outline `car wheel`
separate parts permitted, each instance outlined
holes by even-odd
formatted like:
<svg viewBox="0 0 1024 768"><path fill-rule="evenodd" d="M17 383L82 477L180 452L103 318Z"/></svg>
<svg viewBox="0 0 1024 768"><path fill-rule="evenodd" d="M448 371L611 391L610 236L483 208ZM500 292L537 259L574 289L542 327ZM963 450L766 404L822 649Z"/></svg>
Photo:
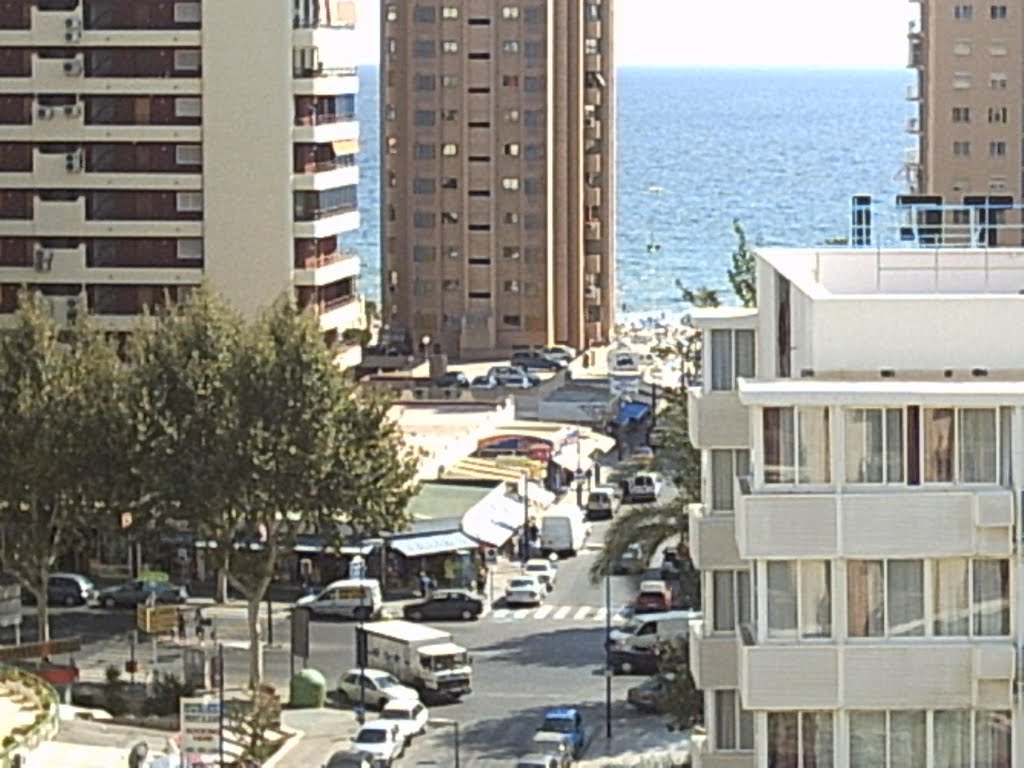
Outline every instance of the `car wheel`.
<svg viewBox="0 0 1024 768"><path fill-rule="evenodd" d="M467 621L471 620L474 616L473 612L467 609L462 611L461 616L462 620Z"/></svg>
<svg viewBox="0 0 1024 768"><path fill-rule="evenodd" d="M111 597L105 597L102 601L102 605L106 608L111 609L116 607L116 601Z"/></svg>
<svg viewBox="0 0 1024 768"><path fill-rule="evenodd" d="M623 662L618 666L618 670L623 674L629 675L633 669L633 665L629 662Z"/></svg>
<svg viewBox="0 0 1024 768"><path fill-rule="evenodd" d="M339 687L337 690L337 695L340 703L344 704L349 702L349 695L345 692L343 688Z"/></svg>
<svg viewBox="0 0 1024 768"><path fill-rule="evenodd" d="M416 622L422 621L424 617L422 611L416 610L409 613L409 618L413 621L418 621Z"/></svg>
<svg viewBox="0 0 1024 768"><path fill-rule="evenodd" d="M74 606L79 602L74 596L69 594L64 598L63 603L65 606L70 607Z"/></svg>
<svg viewBox="0 0 1024 768"><path fill-rule="evenodd" d="M370 609L363 607L359 607L361 608L356 608L353 612L353 618L358 621L367 621L370 617Z"/></svg>

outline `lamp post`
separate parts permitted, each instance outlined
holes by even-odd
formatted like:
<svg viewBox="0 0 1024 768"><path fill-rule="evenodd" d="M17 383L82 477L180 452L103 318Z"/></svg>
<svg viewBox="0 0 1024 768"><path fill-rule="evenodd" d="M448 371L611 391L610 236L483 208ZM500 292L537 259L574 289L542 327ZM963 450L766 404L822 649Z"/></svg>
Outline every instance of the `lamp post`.
<svg viewBox="0 0 1024 768"><path fill-rule="evenodd" d="M611 582L610 578L611 572L611 566L606 563L605 572L605 648L606 652L605 679L605 703L606 739L610 740L612 736L612 717L611 713L612 707L612 678L611 653Z"/></svg>
<svg viewBox="0 0 1024 768"><path fill-rule="evenodd" d="M366 703L366 680L365 675L366 655L366 639L364 625L366 609L364 604L365 594L365 589L360 585L360 598L359 621L356 630L356 650L360 672L360 700L356 718L359 725L363 725L365 721Z"/></svg>
<svg viewBox="0 0 1024 768"><path fill-rule="evenodd" d="M420 346L421 356L426 360L428 353L429 349L432 339L431 334L426 333L421 336L420 341Z"/></svg>
<svg viewBox="0 0 1024 768"><path fill-rule="evenodd" d="M460 751L459 724L456 720L445 718L433 718L428 720L428 724L433 727L452 727L454 730L454 768L460 768Z"/></svg>
<svg viewBox="0 0 1024 768"><path fill-rule="evenodd" d="M529 479L527 471L523 471L521 475L521 495L523 499L523 514L524 512L521 554L521 559L524 566L529 558L530 545L529 536L529 504L528 485Z"/></svg>
<svg viewBox="0 0 1024 768"><path fill-rule="evenodd" d="M364 539L363 543L371 547L379 547L380 551L380 577L379 579L382 595L386 595L386 540L383 538L372 538L368 539Z"/></svg>

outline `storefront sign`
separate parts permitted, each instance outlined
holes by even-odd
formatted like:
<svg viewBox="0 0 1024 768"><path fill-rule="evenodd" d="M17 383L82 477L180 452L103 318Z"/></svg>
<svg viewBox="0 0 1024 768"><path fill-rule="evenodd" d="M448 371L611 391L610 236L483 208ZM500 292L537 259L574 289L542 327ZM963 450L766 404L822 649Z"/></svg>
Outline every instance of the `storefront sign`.
<svg viewBox="0 0 1024 768"><path fill-rule="evenodd" d="M193 766L212 765L220 755L220 721L221 703L218 698L210 696L202 697L182 697L180 701L180 717L183 765L187 768Z"/></svg>

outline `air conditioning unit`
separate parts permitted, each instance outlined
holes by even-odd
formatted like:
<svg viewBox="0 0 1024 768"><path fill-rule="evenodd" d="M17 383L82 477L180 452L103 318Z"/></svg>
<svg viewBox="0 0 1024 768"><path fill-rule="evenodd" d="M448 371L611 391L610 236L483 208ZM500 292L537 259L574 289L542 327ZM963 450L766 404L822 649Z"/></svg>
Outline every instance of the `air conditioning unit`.
<svg viewBox="0 0 1024 768"><path fill-rule="evenodd" d="M45 248L40 245L36 245L33 252L33 268L38 272L48 272L52 269L53 251Z"/></svg>
<svg viewBox="0 0 1024 768"><path fill-rule="evenodd" d="M82 19L75 17L70 17L65 20L65 26L66 30L73 31L80 31L82 28Z"/></svg>
<svg viewBox="0 0 1024 768"><path fill-rule="evenodd" d="M73 117L80 117L83 113L83 106L79 103L64 105L64 112L66 116Z"/></svg>
<svg viewBox="0 0 1024 768"><path fill-rule="evenodd" d="M65 33L65 41L70 43L77 42L81 41L81 32L78 30L70 30Z"/></svg>
<svg viewBox="0 0 1024 768"><path fill-rule="evenodd" d="M65 153L65 167L68 172L81 172L83 169L83 160L81 150L74 150L76 151Z"/></svg>
<svg viewBox="0 0 1024 768"><path fill-rule="evenodd" d="M36 114L39 119L52 119L54 115L54 109L50 107L40 106L37 110Z"/></svg>
<svg viewBox="0 0 1024 768"><path fill-rule="evenodd" d="M63 71L68 76L78 76L82 75L84 68L82 61L75 59L70 59L72 60L65 61L63 65Z"/></svg>

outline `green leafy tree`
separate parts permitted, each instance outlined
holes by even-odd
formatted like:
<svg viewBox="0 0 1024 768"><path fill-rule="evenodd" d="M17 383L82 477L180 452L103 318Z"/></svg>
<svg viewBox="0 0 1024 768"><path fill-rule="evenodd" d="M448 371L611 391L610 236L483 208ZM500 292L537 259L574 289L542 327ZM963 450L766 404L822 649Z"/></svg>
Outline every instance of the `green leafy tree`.
<svg viewBox="0 0 1024 768"><path fill-rule="evenodd" d="M667 715L669 727L674 730L686 730L703 721L704 700L702 692L696 688L692 675L689 669L688 642L684 639L666 641L659 646L659 668L663 678L663 687L660 693L659 710Z"/></svg>
<svg viewBox="0 0 1024 768"><path fill-rule="evenodd" d="M756 271L755 252L749 248L744 227L738 219L734 219L732 226L737 239L737 245L732 254L732 265L728 272L728 278L733 290L743 307L756 307Z"/></svg>
<svg viewBox="0 0 1024 768"><path fill-rule="evenodd" d="M48 577L57 560L75 549L87 527L103 527L113 517L112 502L121 483L119 449L130 425L125 396L126 376L115 347L84 317L71 329L61 330L42 297L23 292L13 329L0 335L0 411L3 415L3 428L0 432L0 527L3 536L0 554L3 570L15 576L36 601L39 640L50 640L47 594Z"/></svg>

